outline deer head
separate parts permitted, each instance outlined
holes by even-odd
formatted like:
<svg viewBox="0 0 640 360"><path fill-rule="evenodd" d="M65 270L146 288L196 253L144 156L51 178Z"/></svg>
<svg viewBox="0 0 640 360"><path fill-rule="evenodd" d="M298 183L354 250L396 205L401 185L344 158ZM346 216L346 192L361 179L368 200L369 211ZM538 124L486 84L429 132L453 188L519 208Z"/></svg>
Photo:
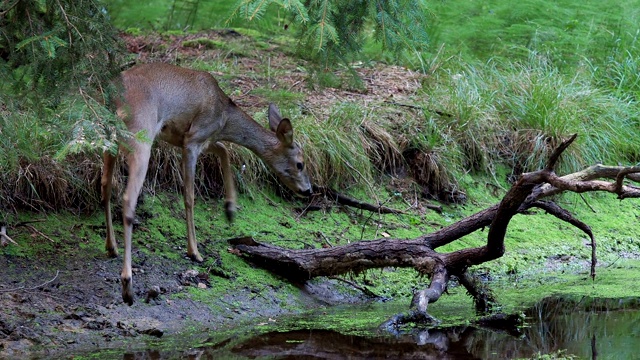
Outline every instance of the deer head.
<svg viewBox="0 0 640 360"><path fill-rule="evenodd" d="M271 169L277 176L281 182L298 195L309 196L311 193L311 186L304 160L302 148L293 140L293 128L289 119L285 118L283 119L276 105L270 104L268 114L270 129L275 133L279 143L275 146L266 154L264 154L264 159Z"/></svg>

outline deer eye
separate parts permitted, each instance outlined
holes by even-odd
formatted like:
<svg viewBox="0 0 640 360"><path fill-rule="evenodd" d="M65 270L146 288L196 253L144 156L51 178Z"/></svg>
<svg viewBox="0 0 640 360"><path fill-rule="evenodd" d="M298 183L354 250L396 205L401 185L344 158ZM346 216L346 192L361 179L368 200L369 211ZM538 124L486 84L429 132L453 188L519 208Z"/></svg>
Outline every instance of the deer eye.
<svg viewBox="0 0 640 360"><path fill-rule="evenodd" d="M299 171L302 171L304 168L304 164L300 162L296 163L296 166Z"/></svg>

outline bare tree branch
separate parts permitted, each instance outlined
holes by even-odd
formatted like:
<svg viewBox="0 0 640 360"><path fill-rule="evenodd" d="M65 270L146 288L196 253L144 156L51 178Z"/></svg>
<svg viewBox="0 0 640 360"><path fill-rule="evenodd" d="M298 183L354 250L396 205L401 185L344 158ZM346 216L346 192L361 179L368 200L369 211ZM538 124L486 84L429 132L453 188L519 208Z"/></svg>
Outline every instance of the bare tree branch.
<svg viewBox="0 0 640 360"><path fill-rule="evenodd" d="M398 210L389 208L385 206L381 205L375 205L363 202L359 200L351 198L332 189L331 188L314 185L313 190L314 193L318 193L342 205L349 206L360 209L365 210L376 213L383 214L402 214L405 212Z"/></svg>
<svg viewBox="0 0 640 360"><path fill-rule="evenodd" d="M596 274L595 269L597 263L596 250L596 240L590 227L583 222L577 219L570 213L553 202L543 201L537 201L532 204L532 207L537 207L543 209L548 213L563 221L567 222L581 230L590 238L592 250L590 276L594 279Z"/></svg>
<svg viewBox="0 0 640 360"><path fill-rule="evenodd" d="M230 240L231 244L245 257L289 278L303 280L318 276L328 276L351 272L357 273L367 269L387 267L412 267L420 274L429 275L431 279L429 287L414 294L409 312L392 317L384 326L391 327L407 321L431 322L432 318L427 313L428 304L437 301L445 290L450 276L466 279L466 269L470 266L481 264L501 257L505 251L504 241L507 228L513 216L533 207L537 207L583 231L591 240L592 254L591 275L595 277L596 253L596 241L590 227L553 202L540 200L546 197L568 191L579 193L595 191L603 191L617 194L619 199L640 197L640 187L624 183L628 180L638 181L640 177L640 167L616 167L596 165L581 171L561 177L555 174L553 168L563 152L576 139L575 135L561 143L551 156L547 165L541 170L523 174L505 195L500 203L481 211L443 229L412 239L382 239L356 242L345 245L321 249L293 250L256 242L253 238L246 238ZM447 253L437 253L436 249L489 225L486 245L475 248L467 248Z"/></svg>

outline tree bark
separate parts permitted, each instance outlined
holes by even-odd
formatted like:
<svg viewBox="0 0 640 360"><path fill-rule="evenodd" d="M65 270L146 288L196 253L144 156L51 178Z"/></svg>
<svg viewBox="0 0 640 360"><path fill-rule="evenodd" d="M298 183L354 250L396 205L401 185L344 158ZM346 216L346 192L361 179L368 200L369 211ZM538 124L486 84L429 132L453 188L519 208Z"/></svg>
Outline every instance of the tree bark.
<svg viewBox="0 0 640 360"><path fill-rule="evenodd" d="M556 204L541 199L566 191L577 192L604 191L616 194L619 199L640 197L640 187L625 184L625 179L640 180L640 167L628 167L595 165L581 171L560 177L555 174L553 169L561 154L575 139L576 134L562 143L552 154L546 167L542 170L523 174L499 203L437 231L412 239L382 239L356 242L341 246L318 249L293 250L258 242L251 238L231 239L230 243L247 259L293 280L302 281L315 277L337 275L351 272L358 273L367 269L389 267L411 267L421 274L430 276L431 281L429 287L414 293L409 313L395 315L384 325L390 329L408 321L420 321L429 322L433 320L427 313L428 304L438 301L452 275L466 280L462 282L474 294L484 293L472 288L474 283L467 278L466 269L470 266L481 264L501 257L505 251L504 240L507 228L513 216L530 208L537 207L583 231L592 240L592 276L595 276L595 241L590 227L577 219ZM439 253L434 250L450 243L489 225L486 245L475 248L468 248L447 253Z"/></svg>

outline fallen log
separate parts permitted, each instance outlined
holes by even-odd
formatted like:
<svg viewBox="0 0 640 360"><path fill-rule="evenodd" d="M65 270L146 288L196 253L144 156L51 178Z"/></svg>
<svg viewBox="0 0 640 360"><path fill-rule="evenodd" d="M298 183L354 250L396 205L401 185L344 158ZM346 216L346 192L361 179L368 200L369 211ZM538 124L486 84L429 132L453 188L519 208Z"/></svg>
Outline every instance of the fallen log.
<svg viewBox="0 0 640 360"><path fill-rule="evenodd" d="M553 170L561 154L575 139L575 135L561 143L552 154L545 169L523 174L499 203L437 231L412 239L381 239L357 242L328 248L293 250L259 242L249 237L233 239L229 241L241 256L291 280L302 281L315 277L361 272L368 269L388 267L411 267L419 273L430 277L429 287L415 292L408 312L394 316L385 324L386 328L400 325L405 322L433 322L427 311L428 305L438 300L444 291L450 278L456 276L473 297L487 296L487 292L479 291L466 271L471 266L481 264L501 257L505 251L504 241L507 228L512 217L533 207L540 208L559 219L577 227L591 239L592 253L592 276L595 276L596 254L596 242L590 227L553 202L540 200L546 197L568 191L577 193L599 191L614 193L621 199L640 197L640 187L624 183L625 179L640 180L640 167L616 167L596 165L579 172L559 177ZM468 248L447 253L439 253L434 250L485 227L489 227L486 245L474 248ZM476 307L486 307L487 299L476 299Z"/></svg>

